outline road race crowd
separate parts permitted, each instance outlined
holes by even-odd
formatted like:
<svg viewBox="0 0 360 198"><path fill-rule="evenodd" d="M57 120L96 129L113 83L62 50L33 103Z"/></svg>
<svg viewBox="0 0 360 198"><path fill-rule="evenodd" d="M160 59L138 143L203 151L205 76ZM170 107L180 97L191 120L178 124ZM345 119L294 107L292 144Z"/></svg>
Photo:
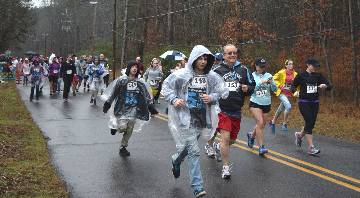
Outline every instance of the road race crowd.
<svg viewBox="0 0 360 198"><path fill-rule="evenodd" d="M231 179L231 165L229 155L230 145L234 143L240 130L241 120L241 111L245 100L249 100L249 109L256 121L252 131L247 133L248 147L253 148L256 142L260 157L268 152L263 134L267 123L274 134L276 129L275 125L282 113L281 130L287 131L288 116L292 108L290 97L298 97L298 106L305 123L301 131L294 134L295 145L301 148L304 137L307 142L307 154L312 155L320 154L320 149L314 146L312 132L316 121L319 108L319 89L331 90L331 86L326 78L316 70L321 66L316 59L310 58L305 62L306 71L297 74L293 59L286 60L280 71L273 75L267 72L268 64L264 58L254 59L255 65L253 70L240 62L237 47L232 44L228 44L223 47L223 52L214 54L202 45L195 46L188 57L182 55L177 65L164 75L160 58L153 58L147 68L143 65L140 56L128 63L121 76L109 83L109 66L107 58L102 54L95 56L82 56L70 55L64 58L58 57L53 54L48 58L41 56L36 56L28 58L10 58L3 67L3 72L12 73L17 83L31 88L29 101L38 100L43 93L43 87L48 84L50 88L49 95L62 94L64 102L68 102L69 94L75 96L80 91L91 92L90 103L95 106L99 98L104 101L103 112L110 114L109 124L110 134L123 133L119 154L124 157L130 156L127 146L137 120L142 121L148 121L151 115L159 114L154 105L159 104L159 97L163 97L168 104L167 109L169 128L176 145L177 152L171 156L172 172L175 178L180 177L180 165L187 156L190 183L196 198L206 195L203 184L200 166L200 149L198 145L198 140L201 135L208 139L205 149L206 155L217 160L223 164L221 175L222 179ZM281 102L273 116L268 120L267 115L270 111L272 92ZM219 137L221 141L217 141L215 137Z"/></svg>

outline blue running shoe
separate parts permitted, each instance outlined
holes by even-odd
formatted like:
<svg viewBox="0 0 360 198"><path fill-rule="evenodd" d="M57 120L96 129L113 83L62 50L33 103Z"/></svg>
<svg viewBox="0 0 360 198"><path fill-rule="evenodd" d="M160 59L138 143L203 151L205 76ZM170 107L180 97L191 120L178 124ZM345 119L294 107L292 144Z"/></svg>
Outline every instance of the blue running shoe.
<svg viewBox="0 0 360 198"><path fill-rule="evenodd" d="M282 124L281 129L283 131L288 131L288 129L287 124Z"/></svg>
<svg viewBox="0 0 360 198"><path fill-rule="evenodd" d="M263 145L259 147L259 155L262 156L266 153L268 153L268 149L266 149L264 145Z"/></svg>
<svg viewBox="0 0 360 198"><path fill-rule="evenodd" d="M172 171L174 178L179 178L180 174L180 164L176 164L171 156L172 167Z"/></svg>
<svg viewBox="0 0 360 198"><path fill-rule="evenodd" d="M248 146L249 148L253 148L255 140L256 139L252 137L252 132L248 132L247 134L248 142Z"/></svg>

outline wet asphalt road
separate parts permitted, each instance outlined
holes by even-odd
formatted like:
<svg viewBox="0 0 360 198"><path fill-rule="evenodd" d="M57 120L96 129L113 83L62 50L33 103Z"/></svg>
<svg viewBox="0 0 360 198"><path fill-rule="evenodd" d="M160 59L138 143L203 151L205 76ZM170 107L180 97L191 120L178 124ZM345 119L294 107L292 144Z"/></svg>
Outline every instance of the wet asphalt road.
<svg viewBox="0 0 360 198"><path fill-rule="evenodd" d="M191 189L189 185L186 162L181 165L181 175L179 179L174 179L171 172L170 156L175 150L175 146L170 134L165 120L154 117L138 131L135 132L130 140L128 149L131 153L131 157L123 158L118 155L120 142L122 135L112 136L107 126L108 115L102 114L102 103L95 107L89 104L90 94L81 92L75 97L71 96L68 103L64 103L61 96L49 96L48 89L44 89L44 96L37 102L29 102L30 87L17 86L24 102L42 131L44 136L48 138L48 146L54 164L59 174L66 184L71 197L161 198L172 197L182 198L193 197ZM311 157L306 154L305 149L299 149L294 146L293 129L289 132L279 132L274 135L267 131L265 136L266 144L271 150L286 155L282 156L270 153L268 158L263 158L247 150L247 146L241 143L231 148L231 160L233 164L232 180L228 181L221 179L222 164L208 158L204 155L201 156L201 165L205 189L208 193L207 197L225 198L236 197L266 198L289 197L360 197L360 145L340 141L330 138L315 136L316 144L321 146L322 152L320 157ZM246 133L255 125L252 118L243 118L238 139L245 141ZM162 113L164 108L164 101L158 108ZM205 141L200 138L200 145L203 150ZM352 177L344 179L340 174ZM327 169L319 170L316 165ZM333 175L326 170L336 171Z"/></svg>

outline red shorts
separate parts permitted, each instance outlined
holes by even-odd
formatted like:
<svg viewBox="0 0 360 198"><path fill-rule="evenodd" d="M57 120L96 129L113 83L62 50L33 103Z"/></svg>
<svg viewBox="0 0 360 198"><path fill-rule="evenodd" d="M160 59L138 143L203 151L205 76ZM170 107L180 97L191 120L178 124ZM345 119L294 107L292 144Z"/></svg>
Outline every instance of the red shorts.
<svg viewBox="0 0 360 198"><path fill-rule="evenodd" d="M232 140L236 140L237 138L237 136L240 130L240 126L241 120L227 115L221 112L218 115L219 122L218 123L217 131L220 131L220 129L225 130L230 132L230 139Z"/></svg>

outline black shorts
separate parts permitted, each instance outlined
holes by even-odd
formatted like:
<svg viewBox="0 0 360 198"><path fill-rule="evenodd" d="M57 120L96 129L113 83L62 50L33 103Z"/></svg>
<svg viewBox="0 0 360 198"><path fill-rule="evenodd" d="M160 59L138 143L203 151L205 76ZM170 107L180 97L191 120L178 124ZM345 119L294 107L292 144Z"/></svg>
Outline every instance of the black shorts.
<svg viewBox="0 0 360 198"><path fill-rule="evenodd" d="M56 76L49 76L48 78L50 82L55 82L55 84L58 80L58 77Z"/></svg>
<svg viewBox="0 0 360 198"><path fill-rule="evenodd" d="M271 109L271 105L260 105L251 101L250 102L249 107L255 108L259 108L260 109L264 112L262 113L269 113Z"/></svg>

